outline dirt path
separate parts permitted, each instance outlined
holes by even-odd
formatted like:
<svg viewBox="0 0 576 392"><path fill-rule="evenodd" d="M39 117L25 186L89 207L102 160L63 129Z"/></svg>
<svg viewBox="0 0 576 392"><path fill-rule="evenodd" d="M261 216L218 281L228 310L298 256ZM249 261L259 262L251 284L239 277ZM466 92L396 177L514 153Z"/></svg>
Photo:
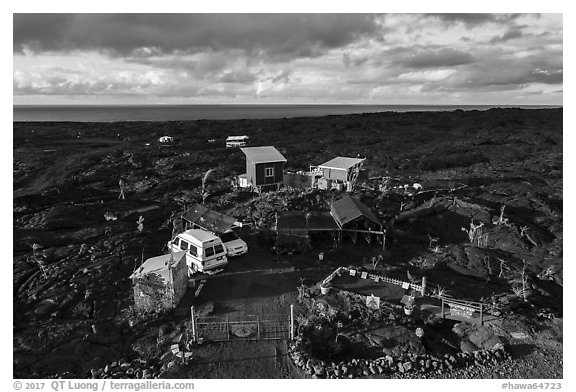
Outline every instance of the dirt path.
<svg viewBox="0 0 576 392"><path fill-rule="evenodd" d="M223 343L214 343L195 350L196 359L189 375L194 378L212 378L216 379L225 378L301 378L301 374L293 365L289 357L287 341L234 341Z"/></svg>

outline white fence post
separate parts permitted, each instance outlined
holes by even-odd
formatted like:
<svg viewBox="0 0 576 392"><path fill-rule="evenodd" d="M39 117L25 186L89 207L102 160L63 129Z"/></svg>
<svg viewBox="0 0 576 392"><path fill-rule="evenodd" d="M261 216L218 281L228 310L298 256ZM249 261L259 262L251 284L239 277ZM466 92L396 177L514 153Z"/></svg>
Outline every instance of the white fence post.
<svg viewBox="0 0 576 392"><path fill-rule="evenodd" d="M294 340L294 306L292 303L290 306L290 339L293 340Z"/></svg>
<svg viewBox="0 0 576 392"><path fill-rule="evenodd" d="M422 278L421 295L423 296L425 295L427 280L426 276L423 276Z"/></svg>
<svg viewBox="0 0 576 392"><path fill-rule="evenodd" d="M196 325L195 318L194 306L191 306L191 317L193 340L196 341L197 341Z"/></svg>

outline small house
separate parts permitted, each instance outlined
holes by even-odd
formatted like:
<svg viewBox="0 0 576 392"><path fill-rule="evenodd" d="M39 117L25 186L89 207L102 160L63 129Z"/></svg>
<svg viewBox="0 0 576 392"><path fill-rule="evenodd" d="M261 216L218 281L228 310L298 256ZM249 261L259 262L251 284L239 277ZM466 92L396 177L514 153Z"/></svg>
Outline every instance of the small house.
<svg viewBox="0 0 576 392"><path fill-rule="evenodd" d="M355 184L360 174L365 159L359 158L341 157L338 157L317 166L316 171L322 175L318 183L318 188L330 190L332 189L352 191Z"/></svg>
<svg viewBox="0 0 576 392"><path fill-rule="evenodd" d="M262 146L258 147L254 147L240 148L246 157L246 178L249 186L258 192L276 190L280 189L283 184L283 177L284 165L287 161L281 153L275 148L271 146Z"/></svg>
<svg viewBox="0 0 576 392"><path fill-rule="evenodd" d="M186 292L188 285L188 270L186 262L186 252L182 251L155 257L146 260L130 277L133 281L134 301L135 308L138 313L159 313L170 310L175 308L183 297Z"/></svg>
<svg viewBox="0 0 576 392"><path fill-rule="evenodd" d="M247 146L249 143L249 137L245 135L241 135L243 136L228 136L226 140L226 148L230 148L243 147Z"/></svg>

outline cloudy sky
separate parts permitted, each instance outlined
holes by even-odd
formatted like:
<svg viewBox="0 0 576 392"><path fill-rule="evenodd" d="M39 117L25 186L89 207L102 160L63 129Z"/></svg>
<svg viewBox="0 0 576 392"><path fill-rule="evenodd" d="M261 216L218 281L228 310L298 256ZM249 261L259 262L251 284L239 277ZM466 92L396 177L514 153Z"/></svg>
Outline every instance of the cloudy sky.
<svg viewBox="0 0 576 392"><path fill-rule="evenodd" d="M98 104L305 103L429 104L562 104L563 86L563 23L561 14L254 14L13 14L13 104Z"/></svg>

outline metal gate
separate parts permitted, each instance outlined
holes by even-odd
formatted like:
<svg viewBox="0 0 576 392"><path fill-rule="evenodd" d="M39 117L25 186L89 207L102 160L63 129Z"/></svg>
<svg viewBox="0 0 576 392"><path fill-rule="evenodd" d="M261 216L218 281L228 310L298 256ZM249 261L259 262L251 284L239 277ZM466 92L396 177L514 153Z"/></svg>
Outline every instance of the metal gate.
<svg viewBox="0 0 576 392"><path fill-rule="evenodd" d="M192 321L192 331L195 340L212 341L255 340L273 340L294 339L294 329L293 306L291 306L291 310L289 314L242 315L235 316L219 317L195 317L194 308L191 309Z"/></svg>

